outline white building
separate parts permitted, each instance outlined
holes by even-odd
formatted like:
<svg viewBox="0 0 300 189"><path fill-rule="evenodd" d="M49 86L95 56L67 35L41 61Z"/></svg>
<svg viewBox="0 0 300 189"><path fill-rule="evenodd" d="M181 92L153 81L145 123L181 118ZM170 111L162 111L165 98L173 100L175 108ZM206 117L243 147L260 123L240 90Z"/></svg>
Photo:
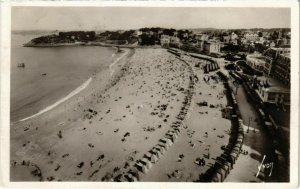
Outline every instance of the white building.
<svg viewBox="0 0 300 189"><path fill-rule="evenodd" d="M220 53L221 44L220 41L212 40L208 41L205 41L203 45L203 52L207 54L214 53Z"/></svg>
<svg viewBox="0 0 300 189"><path fill-rule="evenodd" d="M230 41L238 39L238 35L233 32L232 32L230 36L230 40L232 40Z"/></svg>
<svg viewBox="0 0 300 189"><path fill-rule="evenodd" d="M244 36L244 38L248 41L258 41L259 39L259 38L258 34L256 34L246 33Z"/></svg>
<svg viewBox="0 0 300 189"><path fill-rule="evenodd" d="M162 47L169 47L170 41L170 36L166 35L162 35L160 39L160 43Z"/></svg>

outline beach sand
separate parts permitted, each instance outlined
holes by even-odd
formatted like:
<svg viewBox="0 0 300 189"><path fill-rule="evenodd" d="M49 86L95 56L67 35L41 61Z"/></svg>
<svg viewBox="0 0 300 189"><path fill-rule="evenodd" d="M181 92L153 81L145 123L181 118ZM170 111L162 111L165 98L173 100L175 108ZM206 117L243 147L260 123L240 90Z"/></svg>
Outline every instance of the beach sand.
<svg viewBox="0 0 300 189"><path fill-rule="evenodd" d="M141 174L140 181L192 181L208 168L208 165L200 167L194 163L196 157L202 157L208 150L210 157L205 164L213 163L213 158L221 154L221 146L227 144L229 136L225 133L230 129L230 122L221 117L220 104L226 105L226 99L223 93L223 83L212 81L208 84L203 81L204 71L195 68L195 62L201 61L188 57L184 58L186 63L164 49L157 49L145 48L128 50L127 54L111 66L114 73L111 77L111 71L104 74L97 74L92 77L92 82L82 91L56 107L34 118L11 125L10 139L11 151L11 181L28 180L33 167L25 165L27 161L37 166L41 174L37 174L40 180L51 181L110 181L118 175L127 173L134 166L135 162L143 157L171 128L171 123L176 122L183 103L186 97L191 75L189 69L193 69L194 74L198 75L199 81L195 83L193 96L189 111L185 119L185 124L187 128L182 131L176 141L158 162L145 174ZM180 170L182 177L167 177L173 170ZM196 103L205 99L208 103L208 107L199 107ZM185 155L181 162L177 162L179 154ZM209 108L210 103L218 107ZM216 75L212 71L211 75Z"/></svg>

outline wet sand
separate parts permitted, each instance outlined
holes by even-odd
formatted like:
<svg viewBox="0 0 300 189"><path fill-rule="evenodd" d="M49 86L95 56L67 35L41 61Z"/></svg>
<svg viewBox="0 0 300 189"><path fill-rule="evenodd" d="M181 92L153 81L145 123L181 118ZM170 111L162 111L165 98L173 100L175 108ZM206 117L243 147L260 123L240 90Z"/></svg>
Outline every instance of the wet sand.
<svg viewBox="0 0 300 189"><path fill-rule="evenodd" d="M196 157L202 157L208 149L211 155L206 165L222 152L220 148L222 144L226 145L228 140L226 132L230 127L229 121L221 117L220 106L212 108L209 105L226 104L226 99L221 95L223 91L222 84L211 80L210 84L206 83L202 79L204 75L202 70L197 70L194 66L196 59L184 62L164 49L132 49L121 59L112 66L114 76L110 73L94 75L91 83L83 91L51 110L37 117L16 124L11 126L11 181L28 180L28 172L32 172L32 166L26 166L27 161L37 166L42 174L35 174L46 181L110 181L117 176L125 174L134 166L135 162L143 157L170 129L172 123L178 120L177 116L181 110L191 78L190 67L200 80L195 83L195 89L185 124L187 128L182 131L177 140L150 170L139 179L143 181L192 181L202 172L206 170L207 166L200 167L194 163ZM179 178L170 178L166 175L177 169L182 170L183 176ZM208 101L208 107L199 107L196 103L201 100ZM184 154L181 163L176 162L180 154ZM19 177L24 174L24 178Z"/></svg>

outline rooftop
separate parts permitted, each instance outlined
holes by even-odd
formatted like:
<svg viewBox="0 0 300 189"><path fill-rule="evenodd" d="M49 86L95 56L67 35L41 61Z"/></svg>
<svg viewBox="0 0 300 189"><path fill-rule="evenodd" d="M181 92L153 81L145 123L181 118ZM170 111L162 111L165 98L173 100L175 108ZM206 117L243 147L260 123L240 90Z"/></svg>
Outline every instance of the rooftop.
<svg viewBox="0 0 300 189"><path fill-rule="evenodd" d="M287 58L290 58L290 53L285 53L280 56L283 56Z"/></svg>
<svg viewBox="0 0 300 189"><path fill-rule="evenodd" d="M268 88L270 92L278 92L276 91L281 92L290 93L290 88L285 85L276 79L268 77L262 76L256 78L262 82L260 83L266 82L264 81L268 81L268 82L270 86L269 88Z"/></svg>
<svg viewBox="0 0 300 189"><path fill-rule="evenodd" d="M252 62L253 63L257 65L261 65L265 64L265 58L260 54L251 54L246 57L247 60Z"/></svg>
<svg viewBox="0 0 300 189"><path fill-rule="evenodd" d="M277 48L273 47L271 48L269 48L276 51L289 50L291 49L289 48L279 48L281 47Z"/></svg>

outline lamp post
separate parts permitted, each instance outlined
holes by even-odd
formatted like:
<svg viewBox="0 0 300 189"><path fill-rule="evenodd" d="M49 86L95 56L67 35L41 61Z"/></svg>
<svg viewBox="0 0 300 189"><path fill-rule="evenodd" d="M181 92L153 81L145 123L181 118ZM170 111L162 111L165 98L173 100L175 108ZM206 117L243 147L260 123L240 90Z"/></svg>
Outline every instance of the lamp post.
<svg viewBox="0 0 300 189"><path fill-rule="evenodd" d="M247 134L249 131L249 127L252 120L252 117L250 115L248 125Z"/></svg>

